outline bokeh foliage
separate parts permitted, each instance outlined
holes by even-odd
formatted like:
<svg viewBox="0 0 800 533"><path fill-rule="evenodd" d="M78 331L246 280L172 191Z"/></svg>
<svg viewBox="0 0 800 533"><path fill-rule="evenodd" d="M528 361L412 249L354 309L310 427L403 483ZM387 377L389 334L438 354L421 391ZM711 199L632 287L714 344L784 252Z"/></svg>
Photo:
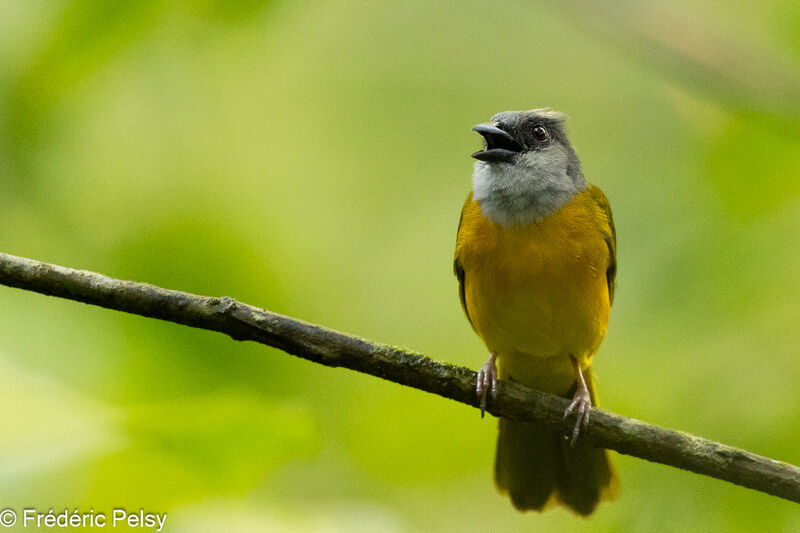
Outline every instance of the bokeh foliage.
<svg viewBox="0 0 800 533"><path fill-rule="evenodd" d="M507 1L462 3L406 2L38 1L0 3L0 251L203 294L229 295L253 304L379 340L413 347L436 358L477 368L487 355L461 314L450 262L460 206L470 187L471 153L480 141L469 129L499 110L550 106L571 114L571 135L589 180L604 188L614 209L619 241L619 284L609 333L597 359L601 404L615 411L800 464L800 304L800 4L793 2L620 3ZM0 438L0 506L107 510L115 506L169 512L168 531L374 531L583 530L588 524L561 511L521 516L491 486L495 424L465 406L347 371L322 368L262 347L203 332L0 287L0 392L4 429ZM797 505L726 484L620 456L622 495L591 518L592 531L798 530L800 521Z"/></svg>

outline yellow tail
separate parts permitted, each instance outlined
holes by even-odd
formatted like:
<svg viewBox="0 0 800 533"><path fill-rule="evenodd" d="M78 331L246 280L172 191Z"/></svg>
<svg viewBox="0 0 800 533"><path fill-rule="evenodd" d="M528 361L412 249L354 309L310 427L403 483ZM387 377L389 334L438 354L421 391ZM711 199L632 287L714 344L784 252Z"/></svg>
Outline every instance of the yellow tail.
<svg viewBox="0 0 800 533"><path fill-rule="evenodd" d="M618 481L607 451L593 446L581 438L573 449L565 437L551 433L536 425L519 421L500 418L499 431L495 468L495 481L499 491L509 495L514 506L519 510L543 510L551 503L559 503L584 516L590 515L601 500L611 500L616 496ZM591 393L593 404L597 404L590 368L583 373Z"/></svg>

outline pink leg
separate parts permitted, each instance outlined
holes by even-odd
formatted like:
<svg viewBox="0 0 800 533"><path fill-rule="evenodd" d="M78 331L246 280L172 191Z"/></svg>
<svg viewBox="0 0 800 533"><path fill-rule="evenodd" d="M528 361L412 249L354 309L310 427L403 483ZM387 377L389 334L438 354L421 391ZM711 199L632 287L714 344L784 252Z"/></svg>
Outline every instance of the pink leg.
<svg viewBox="0 0 800 533"><path fill-rule="evenodd" d="M481 416L483 419L485 410L487 398L487 393L491 392L492 397L496 396L498 373L496 362L497 355L493 352L477 374L477 378L476 393L479 400L479 405L481 409Z"/></svg>
<svg viewBox="0 0 800 533"><path fill-rule="evenodd" d="M590 411L592 406L590 393L587 386L579 364L575 356L569 355L575 372L577 384L578 385L572 401L565 412L563 418L567 418L576 408L576 423L572 434L571 445L574 449L581 431L585 431L589 421Z"/></svg>

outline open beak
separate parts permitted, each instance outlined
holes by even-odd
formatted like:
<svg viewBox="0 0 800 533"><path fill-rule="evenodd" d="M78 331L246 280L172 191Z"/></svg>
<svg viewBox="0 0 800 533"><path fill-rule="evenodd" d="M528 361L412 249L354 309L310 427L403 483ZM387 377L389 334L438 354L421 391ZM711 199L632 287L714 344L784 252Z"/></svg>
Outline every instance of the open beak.
<svg viewBox="0 0 800 533"><path fill-rule="evenodd" d="M486 144L485 149L473 153L472 157L479 160L487 162L500 162L511 163L516 155L523 150L522 146L507 132L490 123L483 123L475 126L473 130L483 136Z"/></svg>

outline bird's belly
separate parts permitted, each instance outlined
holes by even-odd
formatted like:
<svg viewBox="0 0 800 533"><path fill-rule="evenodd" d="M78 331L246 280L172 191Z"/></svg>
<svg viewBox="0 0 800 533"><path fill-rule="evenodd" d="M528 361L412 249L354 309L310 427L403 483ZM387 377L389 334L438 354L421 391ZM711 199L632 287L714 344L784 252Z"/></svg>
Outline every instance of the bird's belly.
<svg viewBox="0 0 800 533"><path fill-rule="evenodd" d="M533 236L500 236L475 257L474 265L465 278L465 288L468 311L475 328L490 350L498 354L501 376L556 393L565 393L575 380L569 356L574 355L584 368L588 366L606 331L610 308L605 270L597 266L604 263L605 244L600 240L601 247L580 239L547 239L547 235L537 234Z"/></svg>

